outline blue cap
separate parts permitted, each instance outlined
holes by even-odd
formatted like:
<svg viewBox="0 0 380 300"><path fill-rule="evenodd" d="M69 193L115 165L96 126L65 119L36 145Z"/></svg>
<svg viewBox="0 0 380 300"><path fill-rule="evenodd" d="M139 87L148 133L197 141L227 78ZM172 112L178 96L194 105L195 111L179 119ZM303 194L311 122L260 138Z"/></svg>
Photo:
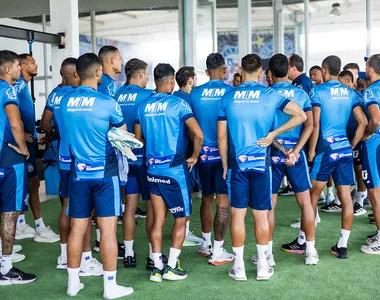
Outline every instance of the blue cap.
<svg viewBox="0 0 380 300"><path fill-rule="evenodd" d="M365 56L364 59L365 62L367 62L369 58L370 57Z"/></svg>

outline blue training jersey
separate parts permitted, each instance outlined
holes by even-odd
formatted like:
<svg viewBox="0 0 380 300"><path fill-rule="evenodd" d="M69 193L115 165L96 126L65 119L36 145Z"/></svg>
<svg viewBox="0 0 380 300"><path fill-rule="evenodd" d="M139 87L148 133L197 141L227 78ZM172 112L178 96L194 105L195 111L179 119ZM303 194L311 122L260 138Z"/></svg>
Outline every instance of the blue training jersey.
<svg viewBox="0 0 380 300"><path fill-rule="evenodd" d="M72 162L71 167L72 175L76 178L88 180L97 180L118 175L118 164L115 153L107 137L107 133L110 126L120 127L125 124L119 104L113 99L96 91L92 88L87 86L80 86L61 100L60 107L62 119L65 131L69 133L68 138Z"/></svg>
<svg viewBox="0 0 380 300"><path fill-rule="evenodd" d="M168 168L178 166L185 162L185 152L187 144L187 138L185 133L186 127L185 121L193 116L192 110L186 101L170 94L162 93L156 93L151 96L140 104L136 113L136 123L140 125L145 139L146 153L146 163L149 168Z"/></svg>
<svg viewBox="0 0 380 300"><path fill-rule="evenodd" d="M268 157L269 147L260 147L257 143L258 140L267 136L273 126L275 117L277 110L283 110L290 100L282 96L275 90L271 88L263 86L255 82L246 82L226 94L222 99L220 103L218 117L219 121L227 120L229 160L228 167L233 169L238 168L242 171L251 171L264 172L266 168L270 163Z"/></svg>
<svg viewBox="0 0 380 300"><path fill-rule="evenodd" d="M316 150L317 154L330 150L336 150L348 148L347 153L348 156L351 150L349 141L347 137L346 130L350 115L353 109L361 105L357 94L351 89L342 84L337 80L331 80L314 88L311 92L310 95L311 102L313 107L320 107L321 111L320 118L320 132Z"/></svg>
<svg viewBox="0 0 380 300"><path fill-rule="evenodd" d="M303 89L310 97L310 92L314 87L315 86L311 79L304 73L300 75L297 78L293 80L292 85L297 87L298 88Z"/></svg>
<svg viewBox="0 0 380 300"><path fill-rule="evenodd" d="M347 136L350 142L353 138L354 138L357 127L358 127L357 122L353 113L351 113L348 121L346 130ZM355 92L358 96L360 103L363 104L363 94L358 91L354 90ZM363 107L364 109L364 106Z"/></svg>
<svg viewBox="0 0 380 300"><path fill-rule="evenodd" d="M55 94L54 99L52 99L50 104L54 105L53 106L54 118L55 122L60 134L59 153L59 166L61 170L70 170L71 166L71 158L69 144L68 132L65 130L63 122L61 106L61 102L64 97L75 90L75 88L68 86L64 86Z"/></svg>
<svg viewBox="0 0 380 300"><path fill-rule="evenodd" d="M115 95L117 91L118 87L117 81L110 76L104 73L103 72L101 82L98 86L97 91L101 93L110 97L114 98Z"/></svg>
<svg viewBox="0 0 380 300"><path fill-rule="evenodd" d="M21 75L16 84L17 96L19 100L19 108L22 120L24 124L24 131L29 134L33 135L34 139L37 137L35 121L35 114L33 102L29 89L28 84Z"/></svg>
<svg viewBox="0 0 380 300"><path fill-rule="evenodd" d="M307 93L303 90L296 87L286 82L278 82L271 87L276 90L279 94L290 100L295 102L305 112L311 111L312 109L310 100ZM280 141L286 148L292 148L296 145L298 141L303 129L303 125L302 124L291 130L279 135L276 139ZM276 111L275 118L273 128L277 128L281 126L287 122L291 117L280 111Z"/></svg>
<svg viewBox="0 0 380 300"><path fill-rule="evenodd" d="M56 95L60 92L63 87L60 85L59 85L53 89L48 96L44 109L46 110L54 113L54 102ZM55 115L54 118L51 123L53 128L54 129L56 133L53 138L54 140L56 135L57 134L59 138L59 130L57 124L55 120Z"/></svg>
<svg viewBox="0 0 380 300"><path fill-rule="evenodd" d="M140 87L136 85L130 85L124 84L117 92L114 98L119 104L121 108L123 114L124 120L127 126L127 130L131 133L135 132L134 131L134 126L136 111L139 105L153 93L153 91L149 89L145 89ZM130 165L142 165L144 157L144 148L139 149L133 149L133 152L137 158L137 161L128 160Z"/></svg>
<svg viewBox="0 0 380 300"><path fill-rule="evenodd" d="M184 91L180 90L173 92L173 95L186 101L190 104L191 103L191 99L190 94L189 94Z"/></svg>
<svg viewBox="0 0 380 300"><path fill-rule="evenodd" d="M217 140L217 129L218 111L219 103L223 96L233 89L233 87L226 84L220 80L212 80L204 84L193 89L190 95L190 104L194 114L194 116L198 123L204 135L204 142L201 151L201 162L205 162L220 161Z"/></svg>
<svg viewBox="0 0 380 300"><path fill-rule="evenodd" d="M380 80L378 80L374 82L364 91L363 103L363 107L366 114L368 118L370 117L368 112L368 108L372 105L378 105L380 108ZM377 129L376 133L380 135L380 125Z"/></svg>
<svg viewBox="0 0 380 300"><path fill-rule="evenodd" d="M8 118L5 111L5 107L11 104L19 106L19 101L17 97L17 93L15 87L6 82L7 81L0 80L0 99L1 103L0 108L0 148L1 146L0 155L0 168L4 168L21 163L25 162L25 157L14 150L7 144L12 144L18 146L14 138ZM4 170L0 170L0 177L2 172L4 176Z"/></svg>

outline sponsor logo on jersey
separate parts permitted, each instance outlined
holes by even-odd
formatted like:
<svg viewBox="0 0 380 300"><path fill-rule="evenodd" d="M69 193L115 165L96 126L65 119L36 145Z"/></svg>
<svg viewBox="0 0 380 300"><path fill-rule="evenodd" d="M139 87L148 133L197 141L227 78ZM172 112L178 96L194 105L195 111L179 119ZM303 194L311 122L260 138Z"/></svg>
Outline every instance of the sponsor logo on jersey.
<svg viewBox="0 0 380 300"><path fill-rule="evenodd" d="M16 100L17 98L16 91L15 87L11 86L13 87L9 87L6 91L6 94L9 100Z"/></svg>
<svg viewBox="0 0 380 300"><path fill-rule="evenodd" d="M117 102L134 102L136 99L138 94L136 93L131 94L133 93L129 94L120 94L117 100Z"/></svg>
<svg viewBox="0 0 380 300"><path fill-rule="evenodd" d="M247 155L242 155L237 158L243 163L247 160Z"/></svg>
<svg viewBox="0 0 380 300"><path fill-rule="evenodd" d="M201 155L201 159L202 161L206 161L207 157L207 155Z"/></svg>
<svg viewBox="0 0 380 300"><path fill-rule="evenodd" d="M156 160L154 158L150 158L148 161L151 166L154 162Z"/></svg>
<svg viewBox="0 0 380 300"><path fill-rule="evenodd" d="M225 90L224 88L218 89L220 88L211 88L209 89L204 89L202 92L202 97L220 97L224 96L225 92Z"/></svg>
<svg viewBox="0 0 380 300"><path fill-rule="evenodd" d="M284 97L289 99L289 98L293 99L294 97L294 90L280 90L279 89L278 94Z"/></svg>
<svg viewBox="0 0 380 300"><path fill-rule="evenodd" d="M329 143L333 143L334 142L334 138L332 137L326 139Z"/></svg>
<svg viewBox="0 0 380 300"><path fill-rule="evenodd" d="M151 178L148 174L147 178L148 182L157 183L163 184L167 184L170 185L171 183L170 179L167 179L157 178L153 176Z"/></svg>
<svg viewBox="0 0 380 300"><path fill-rule="evenodd" d="M179 206L174 208L169 209L172 214L178 213L179 212L183 212L184 210L184 208Z"/></svg>
<svg viewBox="0 0 380 300"><path fill-rule="evenodd" d="M276 156L274 156L273 155L272 160L276 165L281 159L281 158Z"/></svg>
<svg viewBox="0 0 380 300"><path fill-rule="evenodd" d="M245 90L239 91L240 90L236 91L234 95L234 99L258 99L260 96L260 90L255 90L257 91L251 90Z"/></svg>
<svg viewBox="0 0 380 300"><path fill-rule="evenodd" d="M339 154L338 153L334 153L329 156L335 161L339 156Z"/></svg>
<svg viewBox="0 0 380 300"><path fill-rule="evenodd" d="M27 207L29 204L29 193L27 193L24 199L24 203Z"/></svg>
<svg viewBox="0 0 380 300"><path fill-rule="evenodd" d="M342 87L338 88L330 88L330 92L331 96L348 96L349 93L348 88L345 88Z"/></svg>
<svg viewBox="0 0 380 300"><path fill-rule="evenodd" d="M29 162L27 168L28 166L28 173L30 173L34 171L34 166L30 163Z"/></svg>
<svg viewBox="0 0 380 300"><path fill-rule="evenodd" d="M80 163L76 165L78 166L77 167L80 172L82 172L85 168L86 170L86 164L84 163Z"/></svg>
<svg viewBox="0 0 380 300"><path fill-rule="evenodd" d="M80 97L70 97L68 102L67 107L91 107L93 106L95 101L95 97L86 97L82 96Z"/></svg>
<svg viewBox="0 0 380 300"><path fill-rule="evenodd" d="M153 102L155 103L150 103L146 104L144 113L155 113L162 112L166 110L168 105L168 102L160 103L162 102Z"/></svg>
<svg viewBox="0 0 380 300"><path fill-rule="evenodd" d="M203 146L203 148L204 152L208 152L210 148L207 146Z"/></svg>

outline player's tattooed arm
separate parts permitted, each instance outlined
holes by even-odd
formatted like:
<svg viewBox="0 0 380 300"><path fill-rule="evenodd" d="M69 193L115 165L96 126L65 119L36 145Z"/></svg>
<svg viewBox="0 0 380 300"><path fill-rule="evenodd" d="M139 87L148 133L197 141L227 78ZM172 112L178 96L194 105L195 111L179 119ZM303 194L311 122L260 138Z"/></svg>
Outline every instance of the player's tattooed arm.
<svg viewBox="0 0 380 300"><path fill-rule="evenodd" d="M229 208L227 207L218 207L216 212L214 224L214 228L215 240L220 241L224 240L229 219Z"/></svg>
<svg viewBox="0 0 380 300"><path fill-rule="evenodd" d="M15 238L16 225L19 212L12 212L10 213L3 213L1 217L1 222L0 229L2 244L2 251L3 255L11 255L13 251L14 240Z"/></svg>
<svg viewBox="0 0 380 300"><path fill-rule="evenodd" d="M274 148L278 150L285 155L287 155L287 150L285 146L281 144L278 140L274 139L271 145Z"/></svg>

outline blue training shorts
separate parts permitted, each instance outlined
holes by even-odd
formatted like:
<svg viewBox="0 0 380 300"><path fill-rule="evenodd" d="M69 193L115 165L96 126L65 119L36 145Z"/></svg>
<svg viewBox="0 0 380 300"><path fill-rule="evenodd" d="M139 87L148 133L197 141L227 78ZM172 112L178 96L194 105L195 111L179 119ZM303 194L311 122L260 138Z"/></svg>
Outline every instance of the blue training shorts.
<svg viewBox="0 0 380 300"><path fill-rule="evenodd" d="M199 161L198 165L199 171L199 176L201 188L204 194L228 194L228 189L227 185L226 180L223 179L223 167L221 161L209 162L203 162Z"/></svg>
<svg viewBox="0 0 380 300"><path fill-rule="evenodd" d="M9 167L0 169L0 211L3 212L28 211L28 180L26 164L25 163L21 163Z"/></svg>
<svg viewBox="0 0 380 300"><path fill-rule="evenodd" d="M87 218L91 216L91 212L95 207L97 217L104 217L121 216L121 207L120 186L118 176L114 176L96 180L84 180L71 177L70 180L69 199L69 203L67 211L67 215L73 218Z"/></svg>
<svg viewBox="0 0 380 300"><path fill-rule="evenodd" d="M150 200L150 198L149 189L147 179L147 167L144 165L139 166L135 165L130 165L129 167L128 180L126 183L125 187L125 191L126 195L135 194L141 194L143 201Z"/></svg>
<svg viewBox="0 0 380 300"><path fill-rule="evenodd" d="M70 175L70 171L68 170L64 170L60 169L59 171L60 175L59 194L60 196L64 198L68 198L69 196Z"/></svg>
<svg viewBox="0 0 380 300"><path fill-rule="evenodd" d="M367 189L371 189L380 187L380 135L377 134L373 136L368 140L363 142L362 149L362 175L365 186L366 185Z"/></svg>
<svg viewBox="0 0 380 300"><path fill-rule="evenodd" d="M37 176L36 156L36 151L35 144L33 143L26 143L27 145L28 150L30 154L30 155L26 162L27 166L28 177L33 177Z"/></svg>
<svg viewBox="0 0 380 300"><path fill-rule="evenodd" d="M192 211L192 207L191 192L189 184L189 175L188 166L185 164L179 166L168 168L152 168L148 169L147 177L150 193L162 197L166 205L174 218L183 218L191 215Z"/></svg>

